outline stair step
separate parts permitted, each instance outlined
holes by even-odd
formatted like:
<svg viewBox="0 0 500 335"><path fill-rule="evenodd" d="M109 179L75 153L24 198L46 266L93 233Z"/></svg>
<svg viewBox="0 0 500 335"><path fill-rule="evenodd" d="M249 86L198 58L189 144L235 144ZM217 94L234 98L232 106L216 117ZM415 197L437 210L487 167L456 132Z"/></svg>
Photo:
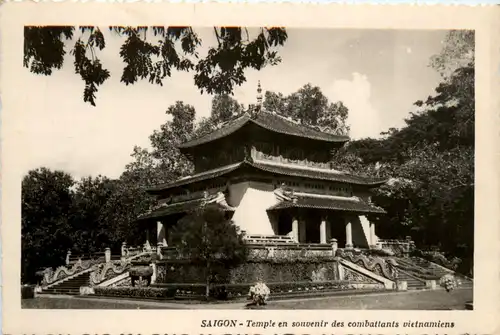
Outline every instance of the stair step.
<svg viewBox="0 0 500 335"><path fill-rule="evenodd" d="M86 272L69 279L49 288L42 291L42 294L58 294L75 295L79 295L81 285L82 286L88 286L90 281L90 273Z"/></svg>

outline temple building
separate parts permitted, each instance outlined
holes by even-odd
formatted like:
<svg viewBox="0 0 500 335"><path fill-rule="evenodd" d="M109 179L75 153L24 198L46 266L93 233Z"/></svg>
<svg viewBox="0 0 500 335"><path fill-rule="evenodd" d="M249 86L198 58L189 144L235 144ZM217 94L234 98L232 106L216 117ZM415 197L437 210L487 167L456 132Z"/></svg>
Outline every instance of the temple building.
<svg viewBox="0 0 500 335"><path fill-rule="evenodd" d="M324 132L295 122L262 109L259 103L254 112L245 114L223 124L216 130L182 144L178 148L194 163L194 174L170 183L151 187L148 192L157 197L158 205L140 218L148 230L147 244L169 245L169 230L187 213L201 205L212 202L218 204L244 233L251 243L262 241L281 241L287 243L325 244L335 237L340 248L369 248L376 245L378 239L374 224L368 221L367 214L372 213L384 214L384 210L371 204L371 190L385 183L385 179L371 178L343 172L336 169L333 153L349 141L348 137Z"/></svg>

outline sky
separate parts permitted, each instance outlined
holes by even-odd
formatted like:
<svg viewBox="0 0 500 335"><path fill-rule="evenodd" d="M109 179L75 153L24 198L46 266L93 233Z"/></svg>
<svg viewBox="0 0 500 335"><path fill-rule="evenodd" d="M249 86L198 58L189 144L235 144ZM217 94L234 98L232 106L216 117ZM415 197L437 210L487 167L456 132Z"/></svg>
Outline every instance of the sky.
<svg viewBox="0 0 500 335"><path fill-rule="evenodd" d="M175 72L164 81L164 86L153 85L146 81L129 86L119 83L124 64L117 54L123 39L109 34L106 29L106 47L99 55L104 65L111 73L111 77L99 90L95 107L83 102L83 82L74 72L72 59L68 52L64 67L48 77L31 74L26 68L21 75L25 83L23 111L13 124L22 157L21 168L25 173L32 169L43 167L62 170L76 177L104 175L113 178L119 177L127 163L132 161L131 154L134 146L149 147L149 135L168 119L165 113L168 107L178 101L194 106L198 117L209 116L212 96L201 93L194 84L193 73ZM282 61L279 65L265 68L260 71L246 70L247 82L235 89L234 96L239 102L247 104L256 102L257 83L259 79L263 89L282 93L286 95L294 92L307 83L318 86L331 102L342 101L349 109L348 122L351 128L350 138L376 137L391 127L402 127L410 112L415 110L413 103L418 100L426 99L440 82L440 75L429 66L430 57L440 52L446 31L430 30L390 30L288 29L288 41L279 51ZM215 42L211 28L195 29L204 43L201 55Z"/></svg>

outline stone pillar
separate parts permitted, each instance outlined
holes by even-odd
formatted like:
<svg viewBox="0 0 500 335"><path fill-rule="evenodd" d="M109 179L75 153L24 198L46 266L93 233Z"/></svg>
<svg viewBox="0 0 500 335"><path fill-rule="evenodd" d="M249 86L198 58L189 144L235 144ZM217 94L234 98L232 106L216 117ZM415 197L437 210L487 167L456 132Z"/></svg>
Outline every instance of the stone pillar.
<svg viewBox="0 0 500 335"><path fill-rule="evenodd" d="M352 235L352 224L349 219L346 222L346 243L345 248L348 249L353 248Z"/></svg>
<svg viewBox="0 0 500 335"><path fill-rule="evenodd" d="M111 252L109 247L107 248L105 248L105 262L108 263L111 261Z"/></svg>
<svg viewBox="0 0 500 335"><path fill-rule="evenodd" d="M326 244L327 242L327 233L326 229L327 223L325 218L324 217L321 219L320 226L320 243L322 244Z"/></svg>
<svg viewBox="0 0 500 335"><path fill-rule="evenodd" d="M375 225L374 223L370 223L370 245L372 246L376 246L376 240L375 229Z"/></svg>
<svg viewBox="0 0 500 335"><path fill-rule="evenodd" d="M157 224L157 242L163 246L167 246L166 236L165 232L165 228L164 224L160 221L158 221Z"/></svg>
<svg viewBox="0 0 500 335"><path fill-rule="evenodd" d="M330 242L332 249L332 256L334 257L336 256L336 252L338 249L338 244L337 239L333 238L330 241Z"/></svg>
<svg viewBox="0 0 500 335"><path fill-rule="evenodd" d="M293 217L292 222L292 231L293 237L298 243L299 241L299 226L298 219L295 217Z"/></svg>
<svg viewBox="0 0 500 335"><path fill-rule="evenodd" d="M151 277L151 282L152 284L156 283L157 273L157 268L155 263L151 263L150 266L152 267L153 271L153 273Z"/></svg>

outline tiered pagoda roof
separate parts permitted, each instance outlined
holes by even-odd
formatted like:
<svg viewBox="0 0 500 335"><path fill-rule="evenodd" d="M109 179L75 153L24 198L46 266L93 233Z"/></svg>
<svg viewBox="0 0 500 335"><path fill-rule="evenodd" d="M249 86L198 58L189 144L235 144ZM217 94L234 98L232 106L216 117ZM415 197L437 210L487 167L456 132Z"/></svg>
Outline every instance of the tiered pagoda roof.
<svg viewBox="0 0 500 335"><path fill-rule="evenodd" d="M348 136L338 135L323 132L301 124L297 123L275 114L262 111L253 116L247 113L239 117L223 124L221 128L197 138L193 139L178 146L178 148L182 151L223 138L232 134L239 130L248 124L254 124L260 127L273 132L286 135L333 143L344 143L350 140Z"/></svg>

